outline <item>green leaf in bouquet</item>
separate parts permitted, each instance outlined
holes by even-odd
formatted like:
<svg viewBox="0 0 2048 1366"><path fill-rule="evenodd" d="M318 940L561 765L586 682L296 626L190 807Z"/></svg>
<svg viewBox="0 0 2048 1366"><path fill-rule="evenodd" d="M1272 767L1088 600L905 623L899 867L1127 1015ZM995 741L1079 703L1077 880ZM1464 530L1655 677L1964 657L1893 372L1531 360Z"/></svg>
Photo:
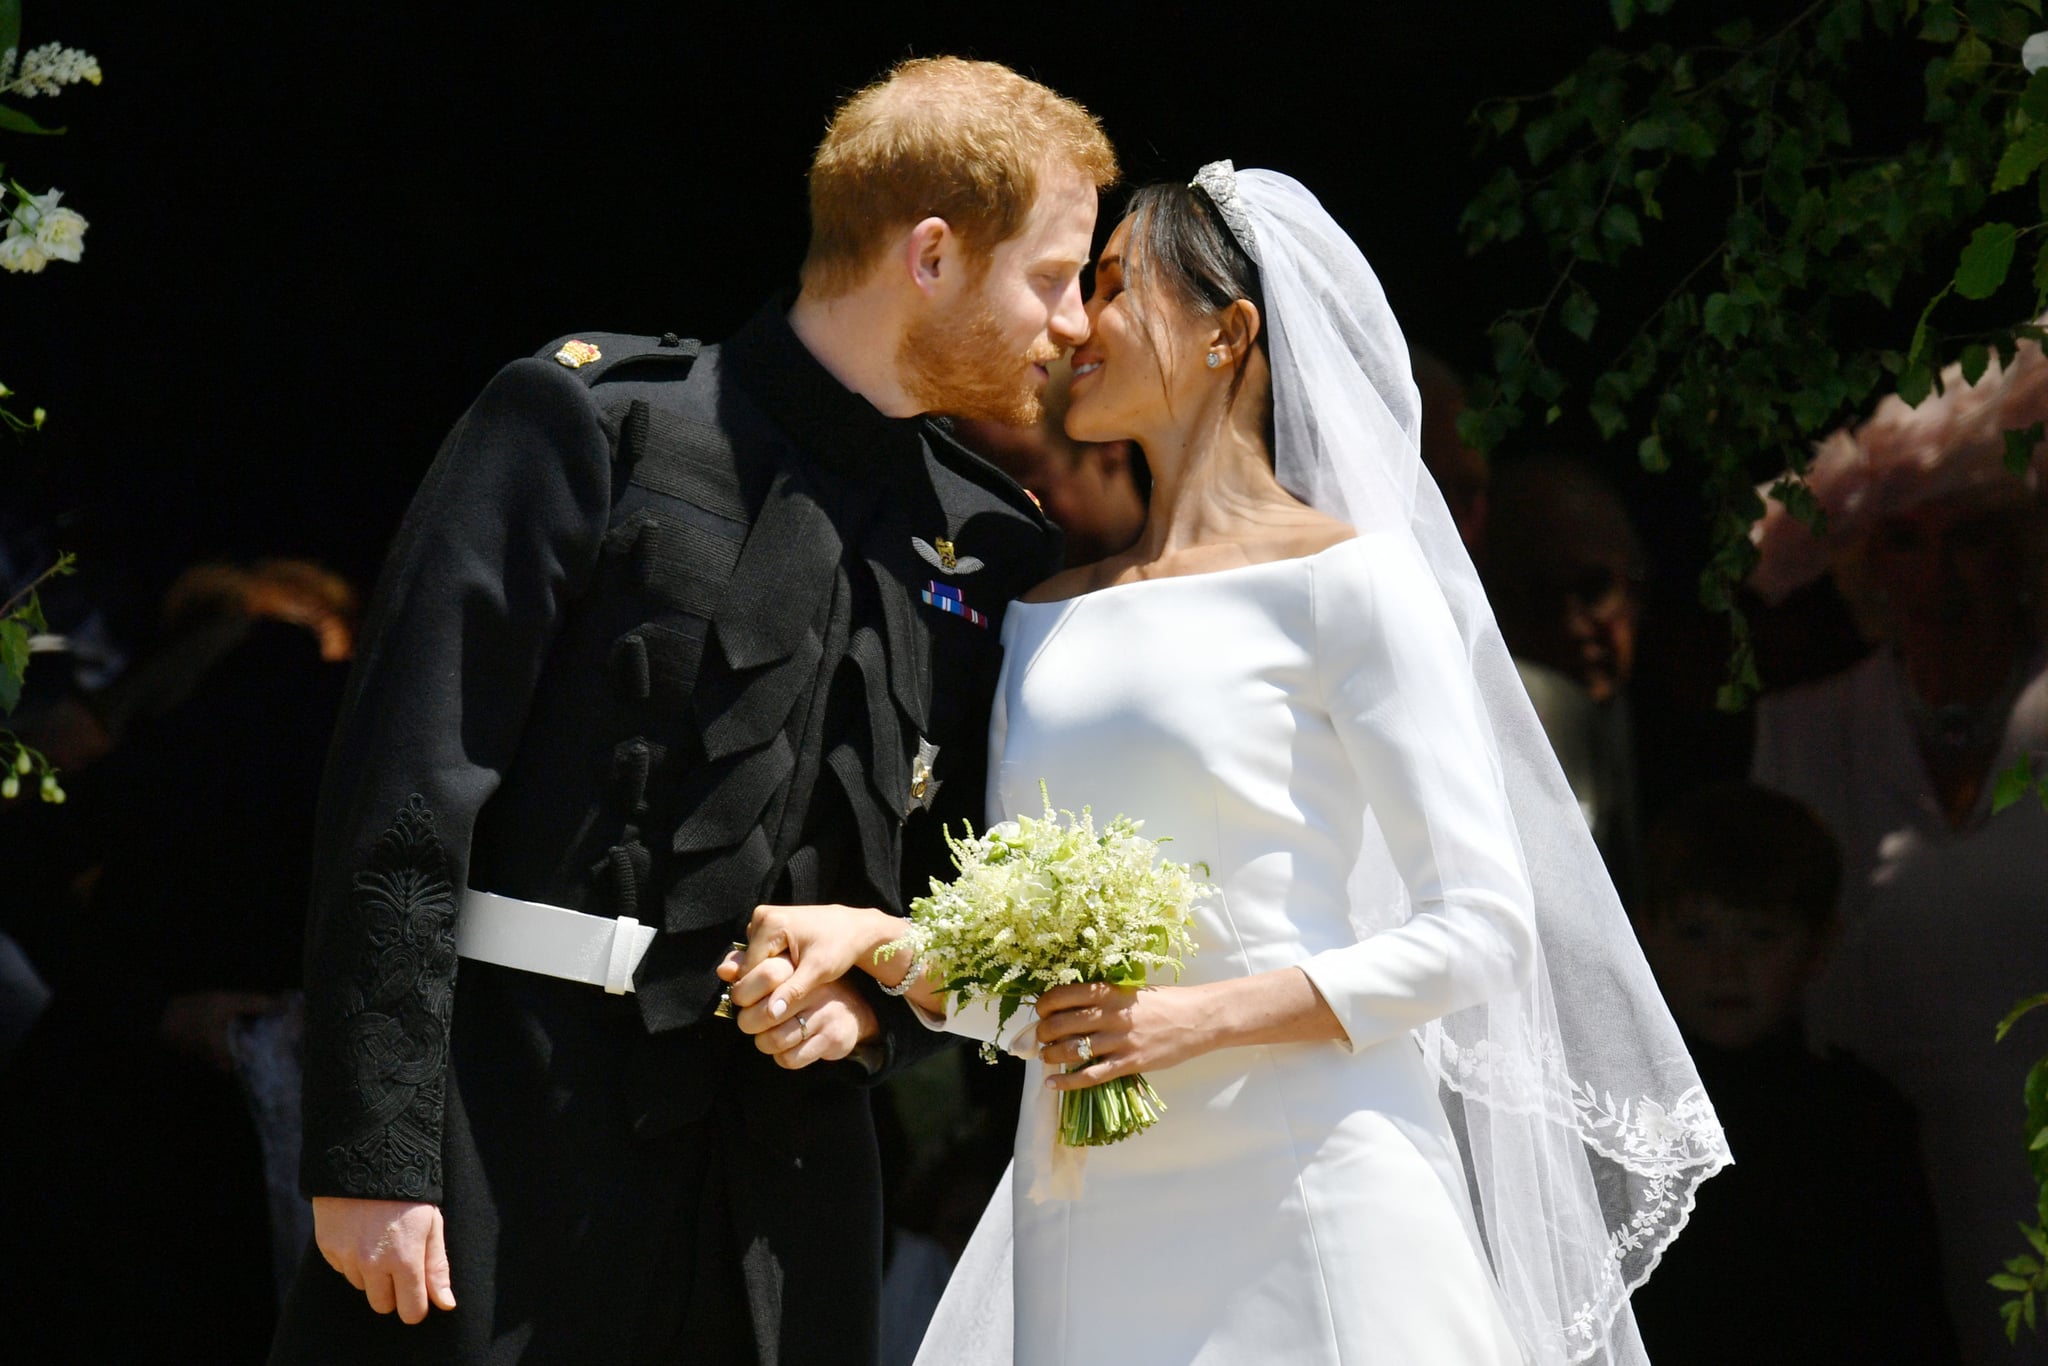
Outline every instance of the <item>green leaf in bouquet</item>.
<svg viewBox="0 0 2048 1366"><path fill-rule="evenodd" d="M20 0L0 0L0 54L12 49L18 50L20 45L21 11Z"/></svg>

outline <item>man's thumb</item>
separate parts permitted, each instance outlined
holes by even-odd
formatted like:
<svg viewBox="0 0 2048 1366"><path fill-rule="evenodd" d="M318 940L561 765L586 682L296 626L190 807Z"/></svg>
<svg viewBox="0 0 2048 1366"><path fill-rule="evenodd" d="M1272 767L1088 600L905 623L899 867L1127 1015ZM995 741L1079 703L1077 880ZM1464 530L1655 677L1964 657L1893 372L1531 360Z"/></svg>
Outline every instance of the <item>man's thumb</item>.
<svg viewBox="0 0 2048 1366"><path fill-rule="evenodd" d="M444 1310L452 1310L457 1306L452 1287L450 1267L445 1245L443 1214L437 1209L430 1227L425 1254L425 1270L427 1287L432 1303Z"/></svg>

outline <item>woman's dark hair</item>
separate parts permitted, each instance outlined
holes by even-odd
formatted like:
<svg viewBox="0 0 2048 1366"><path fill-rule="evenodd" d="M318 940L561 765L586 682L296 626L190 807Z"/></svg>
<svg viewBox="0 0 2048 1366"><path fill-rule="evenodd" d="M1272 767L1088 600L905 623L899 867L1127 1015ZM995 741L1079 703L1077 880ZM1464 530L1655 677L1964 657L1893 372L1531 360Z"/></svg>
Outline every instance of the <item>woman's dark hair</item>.
<svg viewBox="0 0 2048 1366"><path fill-rule="evenodd" d="M1135 191L1127 211L1130 225L1123 271L1128 283L1157 287L1168 298L1197 313L1219 310L1243 298L1259 311L1260 326L1253 344L1264 354L1268 321L1257 267L1228 228L1207 192L1197 186L1161 182ZM1237 361L1227 401L1234 404L1245 374L1249 351ZM1266 419L1271 444L1270 407ZM1141 292L1133 290L1134 305Z"/></svg>

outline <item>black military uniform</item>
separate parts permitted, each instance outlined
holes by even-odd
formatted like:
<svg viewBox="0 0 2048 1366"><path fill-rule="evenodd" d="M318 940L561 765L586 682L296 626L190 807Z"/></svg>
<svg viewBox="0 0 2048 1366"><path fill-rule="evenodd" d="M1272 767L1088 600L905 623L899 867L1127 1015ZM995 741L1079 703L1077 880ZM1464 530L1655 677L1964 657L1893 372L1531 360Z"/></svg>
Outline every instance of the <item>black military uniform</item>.
<svg viewBox="0 0 2048 1366"><path fill-rule="evenodd" d="M875 1351L882 1236L868 1069L853 1061L784 1072L712 1010L720 989L712 970L757 903L835 901L897 907L947 871L940 823L978 817L1003 605L1057 565L1057 537L1026 494L927 419L891 420L835 381L788 328L784 297L722 346L599 335L505 368L456 427L410 508L375 600L325 779L308 954L310 1021L303 1183L309 1194L434 1201L444 1208L458 1309L413 1327L371 1312L361 1295L310 1251L282 1324L274 1361L868 1363ZM455 957L453 926L462 886L660 926L628 995ZM887 1070L937 1046L902 1004L875 994Z"/></svg>

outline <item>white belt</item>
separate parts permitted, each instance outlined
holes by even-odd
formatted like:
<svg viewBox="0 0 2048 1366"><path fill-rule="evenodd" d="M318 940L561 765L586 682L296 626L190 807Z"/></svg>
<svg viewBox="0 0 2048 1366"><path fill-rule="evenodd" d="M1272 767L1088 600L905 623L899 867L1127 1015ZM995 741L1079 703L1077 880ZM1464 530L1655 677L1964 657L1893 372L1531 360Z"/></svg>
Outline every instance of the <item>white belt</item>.
<svg viewBox="0 0 2048 1366"><path fill-rule="evenodd" d="M456 927L456 948L461 957L604 987L611 995L634 991L632 975L657 933L656 928L629 917L608 918L465 888Z"/></svg>

